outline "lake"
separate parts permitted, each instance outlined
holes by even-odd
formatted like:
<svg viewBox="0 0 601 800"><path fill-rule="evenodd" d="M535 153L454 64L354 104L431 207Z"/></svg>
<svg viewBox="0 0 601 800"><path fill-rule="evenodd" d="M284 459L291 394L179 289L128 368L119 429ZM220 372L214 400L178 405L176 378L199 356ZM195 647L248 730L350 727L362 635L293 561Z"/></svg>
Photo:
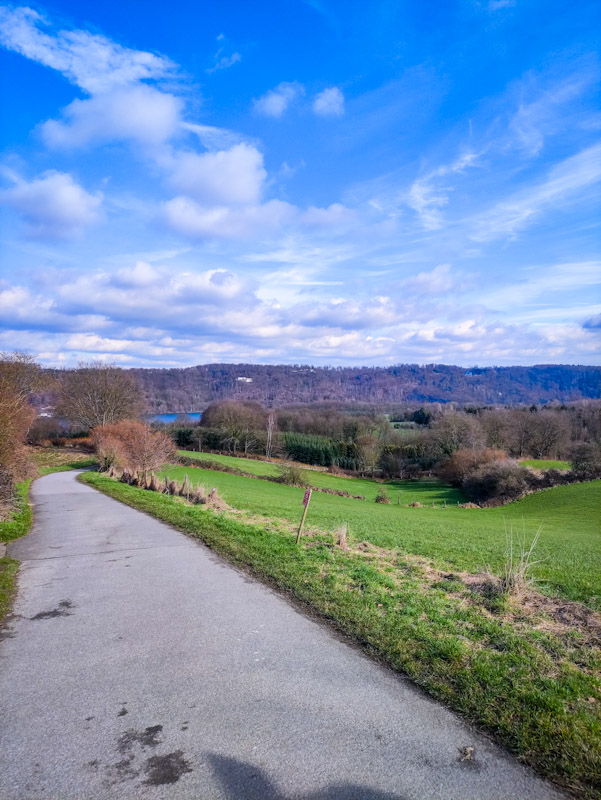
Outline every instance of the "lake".
<svg viewBox="0 0 601 800"><path fill-rule="evenodd" d="M181 413L167 413L151 415L147 415L146 418L148 422L161 422L167 424L174 422L179 417L187 417L190 422L198 423L202 415L201 412L183 412Z"/></svg>

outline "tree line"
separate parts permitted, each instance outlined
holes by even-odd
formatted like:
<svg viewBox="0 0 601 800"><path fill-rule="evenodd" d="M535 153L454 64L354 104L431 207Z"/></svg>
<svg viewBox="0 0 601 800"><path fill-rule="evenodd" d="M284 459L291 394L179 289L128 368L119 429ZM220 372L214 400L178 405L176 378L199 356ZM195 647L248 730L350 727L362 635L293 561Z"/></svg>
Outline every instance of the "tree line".
<svg viewBox="0 0 601 800"><path fill-rule="evenodd" d="M180 421L167 427L179 448L223 451L235 455L273 455L304 463L370 474L402 478L427 472L445 475L445 469L454 457L470 465L470 471L487 463L528 458L598 462L601 471L601 402L591 402L553 408L533 406L526 408L467 407L462 409L437 404L404 410L393 418L377 413L349 413L339 407L294 407L268 409L257 403L226 401L210 404L198 425L187 425Z"/></svg>
<svg viewBox="0 0 601 800"><path fill-rule="evenodd" d="M399 403L417 404L455 401L460 403L493 404L545 404L553 402L574 402L580 399L592 399L601 397L601 367L568 365L538 365L530 367L510 367L466 368L441 364L403 364L387 367L317 367L308 365L207 364L187 368L131 369L141 387L149 411L154 413L180 411L201 411L212 402L227 400L258 403L267 407L280 407L296 403L308 405L327 402L376 405L387 410Z"/></svg>

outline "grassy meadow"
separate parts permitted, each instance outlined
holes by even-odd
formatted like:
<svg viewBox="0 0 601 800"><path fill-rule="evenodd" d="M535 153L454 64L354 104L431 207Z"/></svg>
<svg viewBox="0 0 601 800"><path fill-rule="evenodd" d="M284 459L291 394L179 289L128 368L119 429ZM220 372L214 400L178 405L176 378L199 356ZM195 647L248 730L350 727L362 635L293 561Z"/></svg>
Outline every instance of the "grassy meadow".
<svg viewBox="0 0 601 800"><path fill-rule="evenodd" d="M566 485L536 493L503 507L486 509L458 508L459 492L435 480L380 483L363 479L344 478L307 470L306 477L311 483L367 496L364 501L320 493L313 493L307 519L307 528L327 532L347 523L352 540L423 556L442 568L479 572L489 569L499 575L504 568L507 528L531 541L540 527L541 533L534 558L539 561L532 569L540 590L584 603L595 610L601 608L601 481ZM217 489L225 501L234 508L258 517L283 520L292 525L298 524L302 511L303 489L199 468L171 465L161 473L181 482L186 474L191 483ZM231 465L243 469L250 465L276 469L273 465L242 459L229 459ZM391 505L375 504L374 498L383 485L391 500ZM404 507L411 502L421 502L422 508Z"/></svg>
<svg viewBox="0 0 601 800"><path fill-rule="evenodd" d="M571 462L563 460L528 459L526 460L521 460L519 463L523 466L541 470L555 469L562 470L569 470L571 467Z"/></svg>
<svg viewBox="0 0 601 800"><path fill-rule="evenodd" d="M14 508L0 523L0 543L5 543L22 536L28 532L32 519L32 512L28 500L28 494L31 481L25 481L16 485L16 500ZM19 561L6 557L0 557L0 622L9 611L14 596L16 577Z"/></svg>
<svg viewBox="0 0 601 800"><path fill-rule="evenodd" d="M460 490L449 487L436 480L410 481L376 481L363 478L337 476L325 471L306 467L301 469L305 480L313 487L326 488L347 492L353 495L364 496L367 501L375 501L376 495L384 488L391 502L404 504L416 501L423 503L451 503L464 502L465 498ZM184 451L178 451L183 455L199 460L201 465L203 461L219 463L259 477L276 477L279 473L277 463L235 457ZM184 471L191 468L183 467Z"/></svg>

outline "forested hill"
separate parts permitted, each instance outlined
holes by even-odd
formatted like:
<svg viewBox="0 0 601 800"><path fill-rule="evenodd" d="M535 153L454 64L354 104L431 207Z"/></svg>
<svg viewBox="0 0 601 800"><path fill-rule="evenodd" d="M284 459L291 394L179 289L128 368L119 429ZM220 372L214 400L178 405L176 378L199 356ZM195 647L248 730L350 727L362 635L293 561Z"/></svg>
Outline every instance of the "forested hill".
<svg viewBox="0 0 601 800"><path fill-rule="evenodd" d="M575 401L580 399L601 397L601 367L587 366L544 365L525 367L466 368L442 365L400 365L383 368L318 367L291 365L212 364L180 369L131 369L144 389L149 411L155 412L178 412L202 410L212 401L225 399L250 400L269 406L326 402L345 402L378 404L446 402L489 404L522 404Z"/></svg>

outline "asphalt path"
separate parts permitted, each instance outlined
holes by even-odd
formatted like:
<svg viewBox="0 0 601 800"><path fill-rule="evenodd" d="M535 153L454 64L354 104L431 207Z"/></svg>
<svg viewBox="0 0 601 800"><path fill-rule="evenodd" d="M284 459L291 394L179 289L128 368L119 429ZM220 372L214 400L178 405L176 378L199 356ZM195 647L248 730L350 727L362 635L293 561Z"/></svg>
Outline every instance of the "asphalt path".
<svg viewBox="0 0 601 800"><path fill-rule="evenodd" d="M555 789L407 681L375 663L323 625L300 612L279 595L228 565L204 546L178 532L77 482L75 472L64 472L43 477L33 484L34 524L31 534L10 545L8 554L21 560L17 604L0 643L0 799L5 800L110 800L117 798L228 800L548 800L562 797Z"/></svg>

